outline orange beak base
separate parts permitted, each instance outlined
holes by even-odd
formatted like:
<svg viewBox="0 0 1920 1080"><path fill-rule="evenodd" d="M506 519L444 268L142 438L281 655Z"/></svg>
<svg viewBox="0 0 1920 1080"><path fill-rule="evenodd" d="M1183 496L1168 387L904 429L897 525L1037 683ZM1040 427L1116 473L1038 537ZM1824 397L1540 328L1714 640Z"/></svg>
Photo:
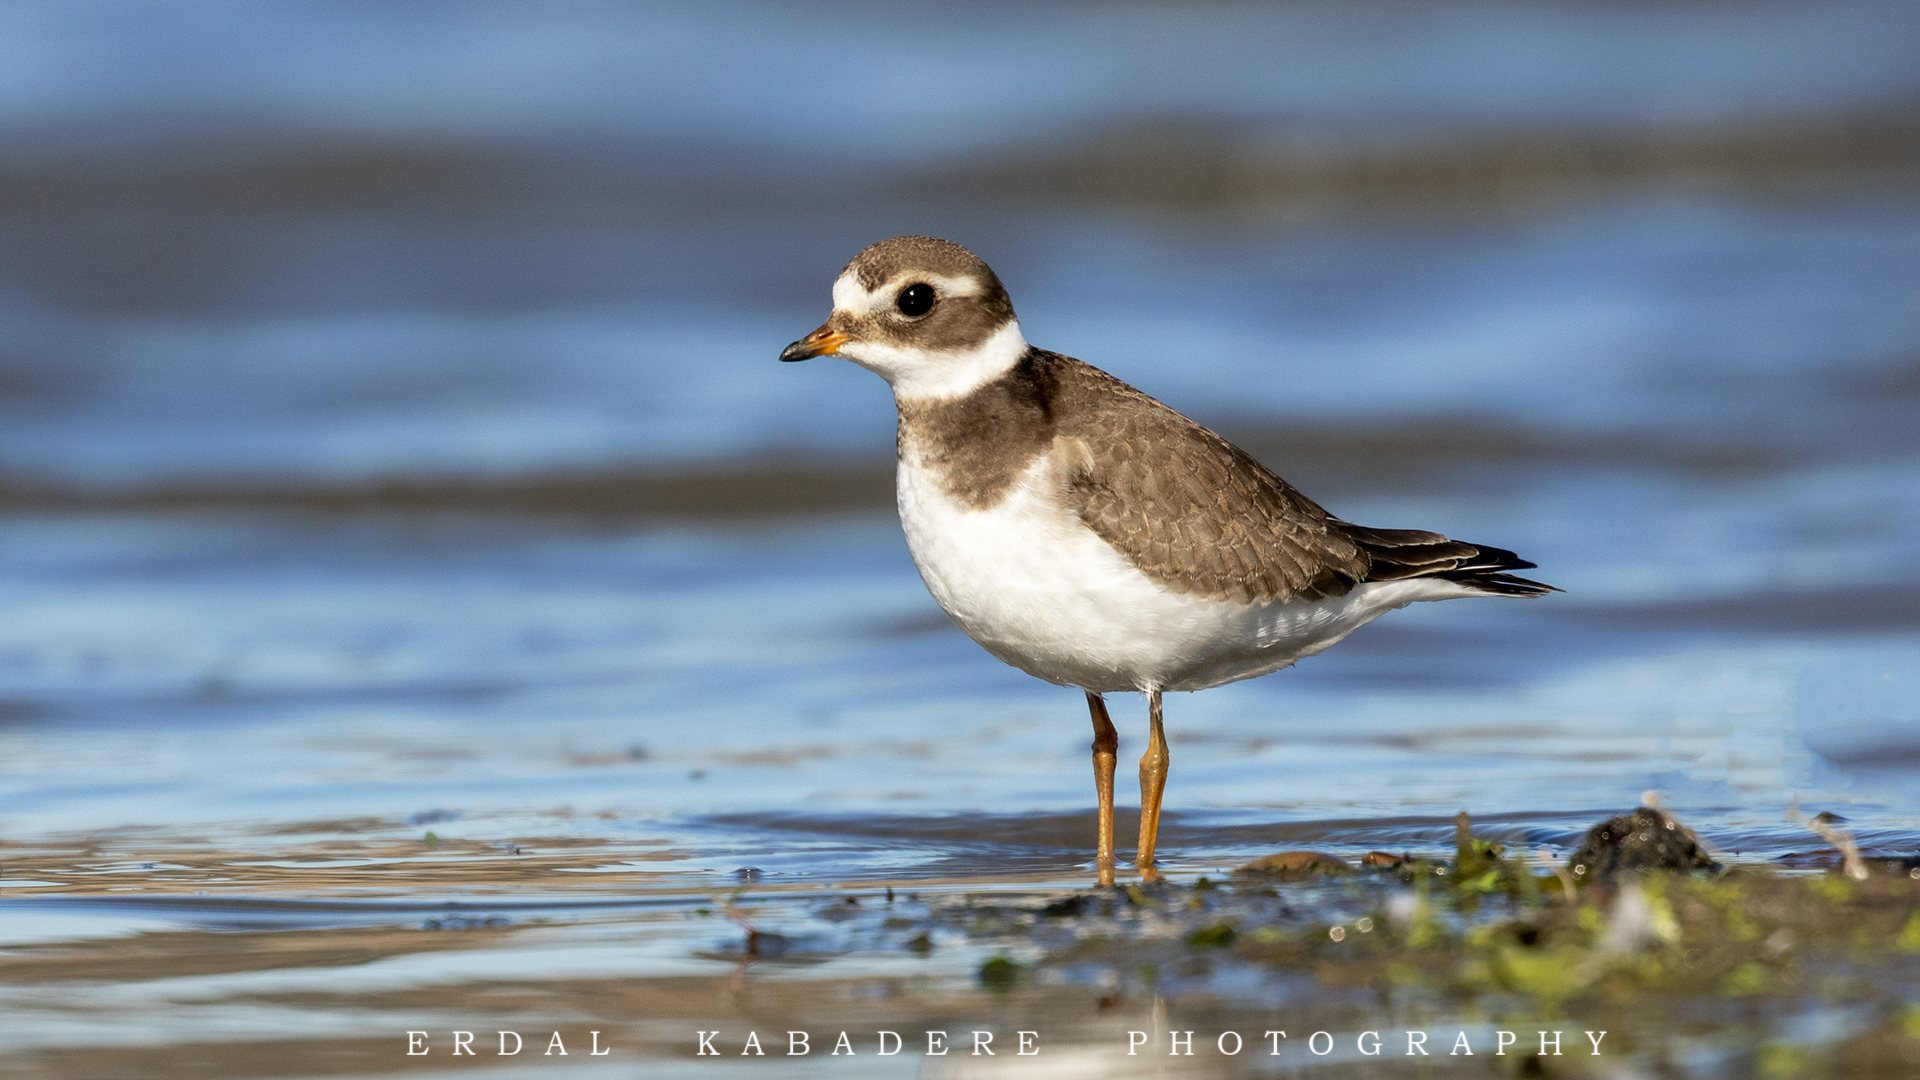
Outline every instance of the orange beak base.
<svg viewBox="0 0 1920 1080"><path fill-rule="evenodd" d="M818 356L835 354L841 345L848 340L847 335L831 329L828 325L823 325L805 337L787 346L778 357L783 362L798 362Z"/></svg>

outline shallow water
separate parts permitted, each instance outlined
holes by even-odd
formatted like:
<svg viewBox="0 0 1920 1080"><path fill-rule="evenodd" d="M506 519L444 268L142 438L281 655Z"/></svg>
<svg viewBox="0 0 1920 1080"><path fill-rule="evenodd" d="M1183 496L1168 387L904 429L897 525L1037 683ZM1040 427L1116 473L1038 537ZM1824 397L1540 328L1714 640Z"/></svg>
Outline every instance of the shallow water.
<svg viewBox="0 0 1920 1080"><path fill-rule="evenodd" d="M106 3L11 10L0 114L12 151L0 173L0 1076L377 1075L407 1068L405 1030L564 1032L579 1076L691 1060L693 1029L1045 1028L1064 1074L1122 1075L1124 1036L1184 996L1250 1025L1333 992L1307 974L1226 973L1102 1007L1105 974L996 993L976 978L985 957L1029 947L938 916L969 893L1043 900L1091 879L1090 733L1079 695L1002 667L950 627L918 582L890 508L891 407L882 383L849 365L773 360L826 314L829 278L864 243L902 230L951 234L988 256L1012 288L1030 341L1091 360L1232 436L1343 517L1514 547L1564 595L1400 611L1291 672L1168 701L1173 760L1162 856L1181 883L1277 850L1448 852L1461 808L1488 834L1559 854L1650 790L1735 862L1823 847L1787 810L1833 810L1872 851L1913 852L1920 753L1920 248L1911 10L1867 4L1407 8L1370 18L1341 6L992 10L970 29L861 5L671 15L623 8L392 14L326 3L277 17L207 6L166 25ZM900 48L872 81L792 78L785 60L869 43ZM789 1073L962 1073L986 1061L865 1055L781 1062ZM1003 74L983 97L912 94L966 56ZM1116 696L1125 754L1142 742L1144 707ZM1355 901L1296 885L1286 901L1309 915ZM1726 1061L1706 1051L1673 1067L1712 1076Z"/></svg>

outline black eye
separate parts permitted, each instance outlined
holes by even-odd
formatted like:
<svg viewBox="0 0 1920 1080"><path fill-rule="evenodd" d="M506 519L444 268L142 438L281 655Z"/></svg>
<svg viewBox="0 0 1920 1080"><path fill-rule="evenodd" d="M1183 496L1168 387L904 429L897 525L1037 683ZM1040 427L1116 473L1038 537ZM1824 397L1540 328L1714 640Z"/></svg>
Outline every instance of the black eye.
<svg viewBox="0 0 1920 1080"><path fill-rule="evenodd" d="M926 314L933 306L935 299L934 288L924 283L915 283L903 289L897 297L896 306L901 313L909 317L916 317Z"/></svg>

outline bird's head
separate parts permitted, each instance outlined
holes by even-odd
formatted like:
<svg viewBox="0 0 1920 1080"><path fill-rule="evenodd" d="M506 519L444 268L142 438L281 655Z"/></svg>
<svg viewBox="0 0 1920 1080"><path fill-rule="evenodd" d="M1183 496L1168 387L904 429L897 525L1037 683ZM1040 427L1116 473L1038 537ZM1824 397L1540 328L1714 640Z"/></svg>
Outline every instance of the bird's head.
<svg viewBox="0 0 1920 1080"><path fill-rule="evenodd" d="M834 307L826 323L782 352L780 360L792 362L823 355L842 356L884 377L902 401L959 397L1006 371L1028 351L1009 298L996 274L968 249L949 241L922 236L901 236L876 243L854 256L832 288Z"/></svg>

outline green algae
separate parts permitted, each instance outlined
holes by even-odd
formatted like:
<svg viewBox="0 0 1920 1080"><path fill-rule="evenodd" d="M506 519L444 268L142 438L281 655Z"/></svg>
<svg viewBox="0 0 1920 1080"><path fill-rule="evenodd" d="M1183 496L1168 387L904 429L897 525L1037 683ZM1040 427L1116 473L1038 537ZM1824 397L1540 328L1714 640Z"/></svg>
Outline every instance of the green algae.
<svg viewBox="0 0 1920 1080"><path fill-rule="evenodd" d="M1542 1030L1553 1024L1604 1039L1612 1066L1625 1057L1650 1074L1791 1077L1911 1075L1920 1061L1920 872L1900 860L1879 860L1860 881L1843 864L1813 872L1750 864L1687 870L1624 867L1581 875L1473 833L1463 819L1452 857L1421 856L1344 875L1121 885L1024 902L966 902L930 916L973 937L1017 941L1037 958L1017 968L1022 981L1116 986L1102 1001L1151 1000L1189 1011L1284 1010L1310 1001L1320 1024L1356 1030L1413 1021ZM1546 1075L1575 1067L1555 1058L1540 1058L1527 1068Z"/></svg>

